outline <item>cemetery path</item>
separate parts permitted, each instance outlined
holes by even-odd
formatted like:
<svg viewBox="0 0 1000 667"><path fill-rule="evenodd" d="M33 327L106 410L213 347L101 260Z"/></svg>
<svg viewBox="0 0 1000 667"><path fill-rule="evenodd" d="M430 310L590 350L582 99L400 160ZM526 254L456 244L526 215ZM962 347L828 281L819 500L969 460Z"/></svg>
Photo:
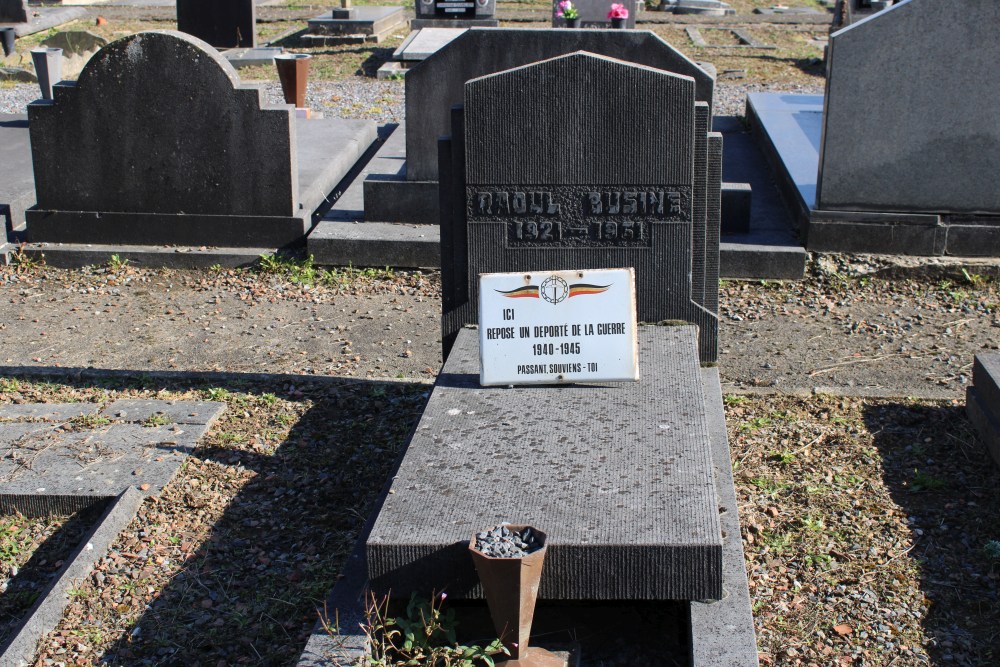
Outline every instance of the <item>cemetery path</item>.
<svg viewBox="0 0 1000 667"><path fill-rule="evenodd" d="M74 271L14 266L0 272L0 327L6 339L0 365L11 367L47 367L125 369L139 372L174 371L323 375L432 380L440 366L439 275L416 272L327 274L304 275L232 271L205 272L137 270L127 266ZM792 394L817 390L869 395L961 398L968 382L974 353L1000 343L1000 286L985 274L939 272L932 277L886 277L842 267L815 267L807 280L795 283L725 282L720 293L720 369L727 391L749 390Z"/></svg>

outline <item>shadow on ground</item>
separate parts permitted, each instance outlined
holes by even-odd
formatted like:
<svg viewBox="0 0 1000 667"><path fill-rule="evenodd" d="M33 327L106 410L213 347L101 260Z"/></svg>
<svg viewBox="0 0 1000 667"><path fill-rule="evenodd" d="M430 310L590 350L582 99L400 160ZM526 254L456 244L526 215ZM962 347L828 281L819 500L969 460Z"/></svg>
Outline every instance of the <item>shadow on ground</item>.
<svg viewBox="0 0 1000 667"><path fill-rule="evenodd" d="M1000 474L966 418L963 406L949 406L882 403L866 406L864 418L883 460L885 483L894 500L907 515L914 545L908 555L919 567L919 588L930 602L930 611L922 623L928 641L926 648L934 664L976 665L1000 665L1000 608L997 604L1000 572L1000 523L996 518L1000 502Z"/></svg>
<svg viewBox="0 0 1000 667"><path fill-rule="evenodd" d="M158 500L146 500L133 524L122 533L105 562L82 586L62 628L74 637L86 635L96 650L88 651L89 659L110 665L182 664L186 665L295 664L322 605L388 473L423 408L429 389L428 385L298 377L207 379L152 379L121 372L120 378L52 380L54 388L78 388L85 397L97 387L107 392L108 400L145 391L145 397L170 398L161 392L195 392L198 399L226 400L227 409Z"/></svg>

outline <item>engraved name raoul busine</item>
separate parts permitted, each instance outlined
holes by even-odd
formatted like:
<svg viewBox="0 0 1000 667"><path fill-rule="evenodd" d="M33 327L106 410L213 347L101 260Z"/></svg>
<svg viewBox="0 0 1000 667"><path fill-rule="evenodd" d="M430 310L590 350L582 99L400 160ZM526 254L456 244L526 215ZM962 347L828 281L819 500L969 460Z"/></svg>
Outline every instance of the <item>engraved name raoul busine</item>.
<svg viewBox="0 0 1000 667"><path fill-rule="evenodd" d="M507 247L650 247L650 222L690 222L692 213L691 188L683 186L636 186L631 188L565 185L541 186L466 186L467 215L469 222L505 222Z"/></svg>

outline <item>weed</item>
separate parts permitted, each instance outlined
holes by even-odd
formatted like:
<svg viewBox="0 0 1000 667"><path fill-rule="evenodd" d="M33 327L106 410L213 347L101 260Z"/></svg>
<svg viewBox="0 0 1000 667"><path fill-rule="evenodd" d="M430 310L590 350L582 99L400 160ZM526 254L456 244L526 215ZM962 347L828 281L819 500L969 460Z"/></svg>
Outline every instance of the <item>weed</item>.
<svg viewBox="0 0 1000 667"><path fill-rule="evenodd" d="M32 255L25 253L25 245L21 243L11 255L10 260L11 264L15 267L15 271L20 274L33 271L44 263L44 259L37 259Z"/></svg>
<svg viewBox="0 0 1000 667"><path fill-rule="evenodd" d="M939 490L944 488L948 485L945 481L914 469L914 475L909 489L914 492L918 492Z"/></svg>
<svg viewBox="0 0 1000 667"><path fill-rule="evenodd" d="M962 273L965 280L968 284L976 288L981 288L985 286L987 281L985 277L979 274L970 274L967 270L963 268Z"/></svg>
<svg viewBox="0 0 1000 667"><path fill-rule="evenodd" d="M799 519L804 529L810 532L821 532L825 530L825 523L820 519L816 519L810 516L806 516L806 517Z"/></svg>
<svg viewBox="0 0 1000 667"><path fill-rule="evenodd" d="M149 416L142 424L144 427L153 427L162 426L170 423L170 420L165 415L158 413Z"/></svg>
<svg viewBox="0 0 1000 667"><path fill-rule="evenodd" d="M0 378L0 391L5 392L15 392L19 391L21 386L19 382L16 378Z"/></svg>
<svg viewBox="0 0 1000 667"><path fill-rule="evenodd" d="M989 540L984 545L982 549L983 553L988 559L1000 561L1000 540Z"/></svg>
<svg viewBox="0 0 1000 667"><path fill-rule="evenodd" d="M276 395L272 393L265 393L260 396L260 400L264 403L269 406L273 406L278 400Z"/></svg>
<svg viewBox="0 0 1000 667"><path fill-rule="evenodd" d="M735 394L728 394L724 396L724 404L728 406L732 406L739 405L745 403L749 400L746 396Z"/></svg>
<svg viewBox="0 0 1000 667"><path fill-rule="evenodd" d="M112 254L106 266L114 273L118 273L125 269L129 263L128 258L123 258L117 254Z"/></svg>
<svg viewBox="0 0 1000 667"><path fill-rule="evenodd" d="M827 566L832 562L832 558L829 554L823 553L810 553L805 555L804 560L808 566L822 568Z"/></svg>
<svg viewBox="0 0 1000 667"><path fill-rule="evenodd" d="M765 477L758 477L750 480L752 484L766 493L773 494L787 487L787 485Z"/></svg>
<svg viewBox="0 0 1000 667"><path fill-rule="evenodd" d="M275 254L260 256L257 267L259 272L264 274L282 276L288 279L291 283L310 286L317 282L317 272L312 255L302 259L298 259L284 255Z"/></svg>
<svg viewBox="0 0 1000 667"><path fill-rule="evenodd" d="M793 463L796 459L795 454L790 450L786 449L779 452L773 452L771 456L778 462L782 464L789 464Z"/></svg>
<svg viewBox="0 0 1000 667"><path fill-rule="evenodd" d="M745 432L752 432L771 425L771 419L764 417L756 417L740 424L739 429Z"/></svg>
<svg viewBox="0 0 1000 667"><path fill-rule="evenodd" d="M495 639L484 647L478 645L466 646L457 642L455 629L457 625L454 609L442 610L446 594L432 595L430 601L421 600L414 592L403 616L388 617L388 598L380 602L372 595L366 607L366 621L363 629L368 639L370 654L363 664L373 667L385 667L401 665L452 665L456 667L495 666L493 655L510 655L499 639Z"/></svg>
<svg viewBox="0 0 1000 667"><path fill-rule="evenodd" d="M79 415L70 419L69 423L73 426L80 428L96 428L110 424L111 420L101 415L93 414L86 414L84 415Z"/></svg>
<svg viewBox="0 0 1000 667"><path fill-rule="evenodd" d="M203 392L206 398L211 401L225 401L230 396L230 392L223 388L214 387L208 389Z"/></svg>

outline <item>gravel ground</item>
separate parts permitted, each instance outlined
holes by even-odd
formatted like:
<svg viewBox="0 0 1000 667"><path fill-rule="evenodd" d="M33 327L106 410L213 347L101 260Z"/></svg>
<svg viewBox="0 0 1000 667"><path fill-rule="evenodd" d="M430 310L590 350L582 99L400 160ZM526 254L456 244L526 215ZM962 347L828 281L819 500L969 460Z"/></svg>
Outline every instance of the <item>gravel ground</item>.
<svg viewBox="0 0 1000 667"><path fill-rule="evenodd" d="M322 110L328 117L362 118L374 120L379 123L398 122L404 119L405 95L403 83L398 81L377 81L357 79L353 81L335 82L310 82L307 92L308 103L313 109ZM791 85L767 86L722 80L717 85L715 99L716 115L744 115L746 93L763 91L823 94L822 84L810 86L802 85ZM24 106L38 98L38 89L36 84L17 84L11 87L0 88L0 114L26 113ZM265 100L269 103L283 103L280 87L276 82L262 83L265 93Z"/></svg>

